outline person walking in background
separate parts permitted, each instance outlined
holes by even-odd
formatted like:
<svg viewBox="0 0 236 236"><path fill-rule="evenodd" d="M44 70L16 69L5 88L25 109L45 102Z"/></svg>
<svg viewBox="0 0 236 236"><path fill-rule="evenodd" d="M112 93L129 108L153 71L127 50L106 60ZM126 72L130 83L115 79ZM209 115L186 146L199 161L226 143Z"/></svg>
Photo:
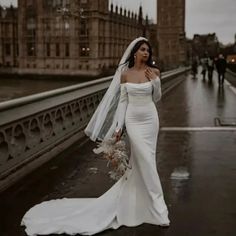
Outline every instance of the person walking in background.
<svg viewBox="0 0 236 236"><path fill-rule="evenodd" d="M212 83L212 80L214 68L214 61L213 57L209 57L208 60L207 64L208 74L208 79L209 83Z"/></svg>
<svg viewBox="0 0 236 236"><path fill-rule="evenodd" d="M203 77L203 80L205 80L207 68L208 57L207 59L206 55L204 55L204 56L201 60L202 72L201 73Z"/></svg>
<svg viewBox="0 0 236 236"><path fill-rule="evenodd" d="M197 57L194 57L192 60L192 70L193 78L196 78L197 73L198 69L198 64Z"/></svg>
<svg viewBox="0 0 236 236"><path fill-rule="evenodd" d="M223 55L224 54L219 54L219 56L216 62L216 67L218 74L218 80L219 86L222 86L224 83L225 74L227 65L227 63Z"/></svg>

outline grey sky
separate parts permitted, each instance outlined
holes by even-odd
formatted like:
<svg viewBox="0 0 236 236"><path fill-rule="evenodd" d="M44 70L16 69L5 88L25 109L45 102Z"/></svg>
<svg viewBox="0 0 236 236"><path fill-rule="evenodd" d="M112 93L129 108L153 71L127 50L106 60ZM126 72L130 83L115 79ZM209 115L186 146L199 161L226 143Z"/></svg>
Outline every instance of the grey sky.
<svg viewBox="0 0 236 236"><path fill-rule="evenodd" d="M235 14L236 10L236 0L186 0L186 31L187 37L192 38L194 33L203 34L216 32L219 40L225 44L234 42L234 36L236 32L236 18ZM143 7L144 14L148 14L150 18L156 21L156 0L108 0L116 5L121 6L134 11L137 11L141 3ZM12 3L16 5L17 0L0 0L0 4L9 5Z"/></svg>

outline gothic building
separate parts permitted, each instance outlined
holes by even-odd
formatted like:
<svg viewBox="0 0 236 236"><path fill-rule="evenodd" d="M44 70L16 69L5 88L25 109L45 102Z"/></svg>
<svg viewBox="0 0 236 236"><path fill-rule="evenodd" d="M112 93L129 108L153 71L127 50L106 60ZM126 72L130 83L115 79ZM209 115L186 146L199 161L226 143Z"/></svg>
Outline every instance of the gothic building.
<svg viewBox="0 0 236 236"><path fill-rule="evenodd" d="M174 68L181 64L185 64L186 60L186 49L185 26L185 0L157 0L157 31L158 51L158 55L159 59L164 65L165 69L170 68Z"/></svg>
<svg viewBox="0 0 236 236"><path fill-rule="evenodd" d="M122 54L130 41L136 37L144 35L149 36L150 27L148 27L148 19L144 20L141 7L138 15L125 9L110 5L108 0L18 0L18 18L16 23L18 28L17 32L19 49L18 64L9 63L7 66L18 66L18 74L80 75L97 75L115 68ZM6 57L1 64L6 67Z"/></svg>
<svg viewBox="0 0 236 236"><path fill-rule="evenodd" d="M193 55L196 55L200 57L201 58L207 55L210 56L215 57L218 55L219 51L219 42L215 32L211 34L205 34L201 35L197 34L194 34L192 42L192 45Z"/></svg>
<svg viewBox="0 0 236 236"><path fill-rule="evenodd" d="M165 69L170 69L185 63L186 59L185 18L185 0L157 0L157 24L151 24L147 17L143 17L142 6L137 14L126 9L109 4L109 0L18 0L18 8L0 9L0 67L7 67L9 71L13 71L19 74L60 75L86 75L97 76L103 73L113 72L118 63L121 56L130 41L139 36L146 36L150 41L154 50L154 59L158 65L163 64Z"/></svg>

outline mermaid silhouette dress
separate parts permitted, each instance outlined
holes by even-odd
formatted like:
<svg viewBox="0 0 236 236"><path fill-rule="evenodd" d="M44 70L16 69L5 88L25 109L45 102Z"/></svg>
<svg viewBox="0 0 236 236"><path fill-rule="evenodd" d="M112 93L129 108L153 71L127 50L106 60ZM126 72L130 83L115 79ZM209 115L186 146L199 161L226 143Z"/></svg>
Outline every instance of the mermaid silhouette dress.
<svg viewBox="0 0 236 236"><path fill-rule="evenodd" d="M21 224L26 226L25 232L30 236L37 235L60 234L65 233L69 235L81 234L82 235L92 235L108 229L116 229L123 225L128 226L137 226L143 223L148 223L156 225L169 225L168 212L164 199L160 180L156 168L156 149L159 126L159 122L157 110L155 104L161 97L161 88L159 76L157 78L148 82L138 84L132 83L127 83L121 84L121 93L118 108L118 123L117 128L122 128L124 123L126 127L131 149L130 161L132 168L126 170L125 174L106 192L98 198L74 198L70 199L66 198L43 202L31 208L24 216Z"/></svg>

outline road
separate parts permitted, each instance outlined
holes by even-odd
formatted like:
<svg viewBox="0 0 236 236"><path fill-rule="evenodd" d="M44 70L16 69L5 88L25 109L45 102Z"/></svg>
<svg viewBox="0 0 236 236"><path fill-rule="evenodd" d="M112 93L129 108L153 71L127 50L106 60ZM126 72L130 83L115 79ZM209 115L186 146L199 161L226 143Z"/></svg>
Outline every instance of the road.
<svg viewBox="0 0 236 236"><path fill-rule="evenodd" d="M144 224L134 228L124 227L114 231L110 230L98 234L102 236L157 236L232 236L236 235L236 206L235 202L236 196L236 160L235 156L236 150L236 133L235 126L219 126L215 123L217 116L224 123L232 123L236 118L236 94L226 82L223 88L219 88L215 74L212 85L201 79L199 74L195 80L189 74L184 81L166 95L158 105L161 128L158 141L157 156L157 167L161 180L172 226L164 229L154 225ZM58 198L98 197L111 187L115 182L108 177L108 171L105 161L94 154L92 150L96 145L85 138L72 146L67 150L19 182L0 195L0 236L25 236L24 228L20 226L20 221L25 212L34 205L43 201Z"/></svg>

